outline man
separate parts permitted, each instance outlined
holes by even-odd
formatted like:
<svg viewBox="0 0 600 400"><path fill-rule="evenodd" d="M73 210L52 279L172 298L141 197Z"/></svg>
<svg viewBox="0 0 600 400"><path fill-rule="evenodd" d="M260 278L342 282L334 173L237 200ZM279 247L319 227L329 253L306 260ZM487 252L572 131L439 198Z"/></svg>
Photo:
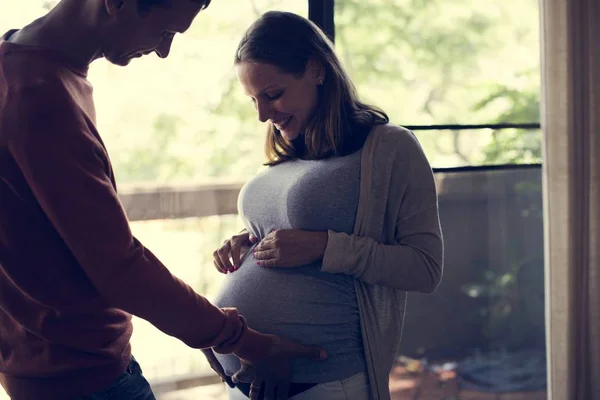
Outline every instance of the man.
<svg viewBox="0 0 600 400"><path fill-rule="evenodd" d="M108 155L96 128L91 86L85 77L91 61L103 57L115 64L125 66L135 57L155 53L163 59L168 56L174 36L187 30L198 13L209 5L210 0L62 0L51 12L20 30L9 31L0 43L0 382L13 399L154 399L152 391L132 356L129 341L132 333L131 314L144 318L166 333L178 338L193 348L203 349L215 371L225 377L212 352L233 353L242 359L246 378L250 372L255 398L262 383L275 391L274 380L284 381L293 357L325 358L324 352L251 330L234 309L218 309L170 273L153 254L132 236L125 214L117 196L114 177ZM285 393L285 383L278 389Z"/></svg>

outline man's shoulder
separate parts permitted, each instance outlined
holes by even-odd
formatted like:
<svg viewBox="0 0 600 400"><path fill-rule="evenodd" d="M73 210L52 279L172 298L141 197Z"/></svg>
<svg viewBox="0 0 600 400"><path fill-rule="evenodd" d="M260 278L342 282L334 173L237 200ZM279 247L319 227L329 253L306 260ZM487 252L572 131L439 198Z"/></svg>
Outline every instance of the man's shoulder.
<svg viewBox="0 0 600 400"><path fill-rule="evenodd" d="M61 70L56 68L46 68L39 66L32 66L27 64L35 62L35 59L23 59L17 54L7 54L3 56L0 54L0 86L4 86L0 99L0 107L5 112L9 109L13 113L20 114L29 110L42 107L51 109L61 106L72 105L73 99L72 90L69 89L68 82ZM20 64L27 67L19 67Z"/></svg>
<svg viewBox="0 0 600 400"><path fill-rule="evenodd" d="M0 134L7 140L28 140L35 139L40 135L45 135L50 131L55 131L55 135L60 134L67 125L83 125L83 116L81 110L68 88L58 75L48 74L35 77L19 78L10 81L11 76L0 76L0 85L7 84L0 100Z"/></svg>
<svg viewBox="0 0 600 400"><path fill-rule="evenodd" d="M35 51L4 50L0 52L0 82L3 87L3 97L5 101L16 100L34 100L39 101L50 100L54 95L59 99L62 97L68 97L67 82L70 78L65 74L65 70L55 63L50 62ZM7 42L1 42L0 46L6 46ZM50 97L48 100L46 94Z"/></svg>

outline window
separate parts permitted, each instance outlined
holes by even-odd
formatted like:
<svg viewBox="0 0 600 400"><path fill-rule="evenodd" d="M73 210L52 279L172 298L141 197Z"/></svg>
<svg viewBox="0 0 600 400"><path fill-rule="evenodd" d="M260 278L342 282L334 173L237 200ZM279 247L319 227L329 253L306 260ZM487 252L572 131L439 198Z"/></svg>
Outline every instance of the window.
<svg viewBox="0 0 600 400"><path fill-rule="evenodd" d="M539 63L538 0L508 1L486 0L482 1L448 0L417 1L409 0L378 0L366 2L359 0L335 0L335 33L336 47L363 98L383 108L397 124L413 126L434 167L515 163L536 163L541 161L539 121ZM463 128L457 126L425 128L432 125L463 125L528 124L526 129Z"/></svg>
<svg viewBox="0 0 600 400"><path fill-rule="evenodd" d="M543 228L541 184L541 134L539 127L540 74L537 0L484 1L442 0L421 1L415 0L336 0L334 11L335 40L337 49L364 100L383 108L394 123L412 127L436 170L441 220L445 243L445 270L442 285L432 296L426 296L410 293L399 360L391 379L391 391L397 399L427 399L452 397L495 398L501 392L524 392L514 396L525 399L545 398L546 372L545 357Z"/></svg>
<svg viewBox="0 0 600 400"><path fill-rule="evenodd" d="M212 252L226 239L242 227L235 213L235 201L240 184L255 174L263 161L263 127L258 121L250 100L243 94L232 64L235 48L245 29L264 11L278 9L309 16L335 37L336 48L363 100L383 108L394 123L410 127L416 133L435 169L440 195L440 210L446 245L446 269L441 289L432 296L410 295L401 352L402 357L392 379L392 390L398 399L411 399L417 389L429 396L425 382L439 383L434 367L447 368L450 376L456 377L456 362L470 362L479 354L529 354L532 361L544 350L542 218L541 213L541 133L539 127L539 62L538 7L537 0L215 0L199 16L188 33L176 36L169 60L161 60L152 56L133 61L126 69L99 60L91 66L89 78L94 86L99 130L109 150L123 201L132 221L132 232L178 276L210 299L217 293L223 278L212 266ZM143 320L134 318L133 352L152 383L178 375L210 371L201 353L162 333ZM14 5L12 0L0 0L0 26L0 30L20 27L55 6L56 0L32 0ZM405 372L416 365L426 372L421 382ZM212 389L188 398L217 398L220 389ZM540 383L540 364L535 364L530 374ZM457 396L447 389L457 381L448 379L444 397ZM179 398L174 392L163 399Z"/></svg>

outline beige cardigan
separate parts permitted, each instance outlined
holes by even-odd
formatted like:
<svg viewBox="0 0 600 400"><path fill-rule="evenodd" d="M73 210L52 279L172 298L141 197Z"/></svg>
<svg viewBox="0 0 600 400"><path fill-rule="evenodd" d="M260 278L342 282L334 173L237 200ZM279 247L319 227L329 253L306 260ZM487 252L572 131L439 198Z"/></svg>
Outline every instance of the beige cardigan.
<svg viewBox="0 0 600 400"><path fill-rule="evenodd" d="M443 243L438 210L437 194L432 170L419 143L411 131L391 124L375 126L363 147L361 163L361 177L359 203L353 235L330 231L328 244L324 256L322 270L331 273L344 273L354 276L361 320L361 326L372 399L390 399L389 386L389 375L397 357L402 331L407 291L430 293L434 291L441 281L443 266Z"/></svg>

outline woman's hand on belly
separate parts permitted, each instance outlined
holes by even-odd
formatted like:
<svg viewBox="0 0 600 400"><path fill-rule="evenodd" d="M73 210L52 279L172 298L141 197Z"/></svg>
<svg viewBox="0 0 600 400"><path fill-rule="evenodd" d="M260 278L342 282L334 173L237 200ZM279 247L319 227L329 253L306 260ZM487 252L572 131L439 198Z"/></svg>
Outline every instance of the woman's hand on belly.
<svg viewBox="0 0 600 400"><path fill-rule="evenodd" d="M284 229L272 231L254 248L254 256L258 265L265 267L285 267L283 268L297 267L313 263L323 258L328 240L328 232L324 231L310 231L295 229Z"/></svg>
<svg viewBox="0 0 600 400"><path fill-rule="evenodd" d="M251 248L251 246L258 242L258 239L252 234L245 230L239 234L235 235L229 239L225 240L222 246L213 253L215 267L220 272L224 274L231 273L239 269L241 257Z"/></svg>

